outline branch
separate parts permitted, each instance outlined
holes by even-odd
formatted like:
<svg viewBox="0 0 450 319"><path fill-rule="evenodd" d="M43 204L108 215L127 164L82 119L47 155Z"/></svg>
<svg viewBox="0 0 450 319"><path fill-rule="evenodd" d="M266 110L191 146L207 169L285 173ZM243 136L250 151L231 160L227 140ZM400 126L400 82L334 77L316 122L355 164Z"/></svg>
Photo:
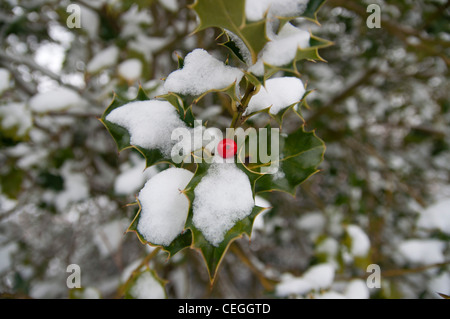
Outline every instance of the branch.
<svg viewBox="0 0 450 319"><path fill-rule="evenodd" d="M450 59L439 49L434 46L439 46L448 47L449 43L444 42L426 37L413 28L403 26L389 20L381 18L381 22L382 28L386 30L393 35L402 41L406 46L410 46L424 51L433 56L440 57L445 62L447 66L450 66ZM366 8L362 5L352 1L340 0L329 0L328 5L332 7L341 7L354 12L364 20L367 16ZM417 37L422 42L417 44L412 43L407 39L410 37Z"/></svg>
<svg viewBox="0 0 450 319"><path fill-rule="evenodd" d="M238 242L234 241L230 246L230 251L232 251L256 276L260 282L263 287L268 291L273 291L277 282L276 280L268 278L266 276L250 259L247 253L243 251L242 247L240 246Z"/></svg>

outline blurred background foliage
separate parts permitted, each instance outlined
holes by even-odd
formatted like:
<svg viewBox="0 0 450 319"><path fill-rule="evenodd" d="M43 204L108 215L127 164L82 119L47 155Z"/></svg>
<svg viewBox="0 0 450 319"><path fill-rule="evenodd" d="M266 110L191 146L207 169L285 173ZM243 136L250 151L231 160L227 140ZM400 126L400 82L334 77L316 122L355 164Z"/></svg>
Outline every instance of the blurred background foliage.
<svg viewBox="0 0 450 319"><path fill-rule="evenodd" d="M334 280L336 287L355 278L366 279L366 265L377 263L382 269L382 288L369 290L372 298L438 298L437 292L450 294L448 227L419 227L417 220L434 203L450 198L450 102L449 97L450 1L358 1L328 0L318 13L320 25L297 19L294 23L335 44L319 52L327 63L301 62L302 79L314 92L308 96L309 107L302 110L307 129L312 130L326 142L327 149L321 171L299 187L296 198L282 193L270 193L265 196L273 208L263 216L249 243L244 239L233 245L222 263L215 285L210 290L208 275L196 251L182 251L168 262L162 253L147 259L152 249L142 245L133 234L123 234L136 212L136 206L128 206L144 183L159 168L144 170L143 158L131 150L118 154L113 140L98 119L111 100L113 92L134 99L140 84L151 98L160 93L162 80L177 67L177 56L184 56L198 46L232 63L238 63L225 47L217 45L219 30L209 29L192 35L197 24L195 15L184 0L97 1L5 0L0 3L0 290L3 297L61 298L74 297L66 285L66 267L73 263L80 265L82 286L91 289L89 296L121 297L131 269L146 262L166 281L166 296L173 298L227 297L242 298L270 297L284 273L299 276L311 266L324 262L333 262L337 267ZM226 128L231 120L226 95L210 94L192 109L196 116L214 126ZM415 259L398 248L413 240L439 244L438 258L424 254ZM347 225L356 225L370 238L370 250L363 256L352 255L353 238L346 229ZM381 28L369 29L366 24L368 4L377 3L381 9ZM81 6L81 28L68 28L66 23L70 3ZM300 119L291 113L285 120L286 130L299 124ZM66 100L64 108L49 108L48 100ZM71 90L75 97L53 94L62 88ZM134 60L133 72L121 65Z"/></svg>

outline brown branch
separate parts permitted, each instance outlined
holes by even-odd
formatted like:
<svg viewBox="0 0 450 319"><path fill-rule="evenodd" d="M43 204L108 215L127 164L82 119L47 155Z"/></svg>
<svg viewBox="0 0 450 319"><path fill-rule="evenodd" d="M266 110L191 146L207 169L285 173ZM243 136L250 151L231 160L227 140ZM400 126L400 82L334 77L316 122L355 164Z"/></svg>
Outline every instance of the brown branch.
<svg viewBox="0 0 450 319"><path fill-rule="evenodd" d="M273 291L277 282L276 280L268 278L266 276L250 259L247 255L249 255L247 253L243 251L242 247L240 246L238 242L233 242L230 246L230 251L234 253L256 276L260 282L263 287L268 291Z"/></svg>

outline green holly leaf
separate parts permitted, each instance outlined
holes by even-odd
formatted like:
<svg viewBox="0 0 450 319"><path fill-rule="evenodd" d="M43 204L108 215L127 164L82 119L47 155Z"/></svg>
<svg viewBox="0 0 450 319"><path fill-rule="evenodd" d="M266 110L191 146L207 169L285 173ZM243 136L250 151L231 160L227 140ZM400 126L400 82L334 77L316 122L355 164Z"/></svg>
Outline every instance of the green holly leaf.
<svg viewBox="0 0 450 319"><path fill-rule="evenodd" d="M169 254L168 258L170 258L177 253L187 247L190 247L192 242L192 232L188 229L179 235L167 246L160 245L154 244L146 240L143 235L139 232L137 228L139 221L141 211L141 207L138 200L137 202L139 206L139 209L136 215L126 232L131 232L135 233L139 240L143 244L147 244L151 246L161 247L165 251Z"/></svg>
<svg viewBox="0 0 450 319"><path fill-rule="evenodd" d="M280 135L279 140L279 158L268 163L261 162L260 158L253 159L248 163L243 166L248 170L250 175L257 176L253 178L255 185L255 194L263 192L280 191L286 192L294 196L297 186L319 171L317 168L323 160L325 149L325 145L323 141L316 136L314 132L306 132L303 126L296 131L285 136ZM272 154L272 133L270 125L267 126L267 154ZM249 154L246 149L240 148L238 155L240 161L245 163L245 159ZM273 173L269 173L263 170L263 168L268 169L270 165L274 166L278 165L278 170ZM258 133L258 141L260 138L260 133Z"/></svg>
<svg viewBox="0 0 450 319"><path fill-rule="evenodd" d="M264 66L264 75L262 80L263 84L268 79L278 72L282 72L294 75L300 78L301 74L298 69L298 63L305 60L310 61L314 61L327 62L319 55L319 50L329 46L333 45L333 42L317 37L311 34L310 36L309 47L303 48L298 48L295 55L294 59L289 64L281 66L277 66L273 65L263 62Z"/></svg>
<svg viewBox="0 0 450 319"><path fill-rule="evenodd" d="M174 162L169 158L165 157L159 149L147 149L130 143L130 133L123 127L107 120L106 118L113 110L131 102L140 101L145 101L150 100L142 87L139 87L138 93L135 99L127 100L114 93L113 100L104 112L100 120L113 138L117 146L119 152L120 152L126 149L132 148L138 151L146 160L146 167L161 163L167 163L178 166L180 165ZM194 117L190 109L185 109L183 105L177 106L172 96L164 96L177 110L181 120L183 120L188 127L193 127Z"/></svg>
<svg viewBox="0 0 450 319"><path fill-rule="evenodd" d="M194 127L195 118L192 112L192 104L195 102L186 102L186 101L188 97L184 96L171 92L168 93L163 95L157 96L157 98L165 99L175 107L183 120L189 127Z"/></svg>
<svg viewBox="0 0 450 319"><path fill-rule="evenodd" d="M211 27L217 27L231 32L239 37L244 43L248 49L251 55L253 63L256 62L258 54L262 49L268 40L266 33L266 21L263 20L251 23L247 23L245 13L245 1L241 0L196 0L194 4L191 7L198 15L200 23L196 30L199 31Z"/></svg>
<svg viewBox="0 0 450 319"><path fill-rule="evenodd" d="M249 215L235 223L233 227L227 231L221 243L217 246L212 245L205 237L202 232L202 231L196 228L193 222L193 203L195 199L195 188L201 181L203 177L207 174L210 164L204 163L198 163L196 172L184 191L190 202L190 209L186 224L186 228L192 230L192 244L191 248L196 249L199 251L204 259L210 278L212 284L214 280L219 266L231 243L244 235L251 236L252 229L254 220L259 213L266 209L255 206Z"/></svg>
<svg viewBox="0 0 450 319"><path fill-rule="evenodd" d="M320 8L326 1L327 0L309 0L307 5L306 9L301 16L317 23L318 23L317 18L317 13Z"/></svg>
<svg viewBox="0 0 450 319"><path fill-rule="evenodd" d="M205 261L210 278L211 283L213 282L217 273L217 270L231 243L235 240L242 237L244 234L250 237L254 221L257 215L266 209L255 206L251 214L245 218L237 222L226 234L223 241L216 247L210 244L203 235L201 231L197 229L191 223L186 226L191 228L193 233L193 248L200 251Z"/></svg>

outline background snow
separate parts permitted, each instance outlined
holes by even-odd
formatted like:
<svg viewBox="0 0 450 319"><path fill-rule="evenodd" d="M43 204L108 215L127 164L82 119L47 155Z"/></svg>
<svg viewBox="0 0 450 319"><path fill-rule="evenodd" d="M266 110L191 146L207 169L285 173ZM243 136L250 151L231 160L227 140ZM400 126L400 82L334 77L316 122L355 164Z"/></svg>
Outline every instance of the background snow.
<svg viewBox="0 0 450 319"><path fill-rule="evenodd" d="M130 163L125 163L121 166L121 170L120 174L116 176L114 183L114 190L116 194L121 195L129 195L137 193L143 186L147 180L153 176L158 173L158 169L154 166L149 167L146 169L146 165L145 160L140 158L134 157L132 160L133 166L130 165Z"/></svg>
<svg viewBox="0 0 450 319"><path fill-rule="evenodd" d="M130 295L137 299L163 299L166 297L164 289L162 286L154 277L150 272L151 271L146 271L139 275L139 276L129 291Z"/></svg>
<svg viewBox="0 0 450 319"><path fill-rule="evenodd" d="M0 111L1 127L6 130L15 129L15 134L20 137L25 136L28 131L32 126L32 116L30 111L27 107L25 103L8 103L10 104L0 106Z"/></svg>
<svg viewBox="0 0 450 319"><path fill-rule="evenodd" d="M120 76L129 82L133 82L137 80L141 77L142 71L143 66L141 61L138 59L128 59L119 64L118 68L118 72Z"/></svg>
<svg viewBox="0 0 450 319"><path fill-rule="evenodd" d="M450 235L450 199L444 199L430 206L426 209L421 212L419 218L417 222L417 226L422 229L431 230L437 229L449 235Z"/></svg>
<svg viewBox="0 0 450 319"><path fill-rule="evenodd" d="M438 263L444 262L445 258L443 253L445 246L444 242L439 240L431 239L411 239L402 242L399 244L398 249L399 253L405 258L406 262L422 265Z"/></svg>
<svg viewBox="0 0 450 319"><path fill-rule="evenodd" d="M116 64L119 56L119 49L115 46L111 46L106 48L95 54L93 58L89 62L86 67L86 71L90 73L95 73L105 68L113 66Z"/></svg>
<svg viewBox="0 0 450 319"><path fill-rule="evenodd" d="M10 78L10 74L8 70L1 68L0 69L0 95L7 89L10 87L10 82L9 84Z"/></svg>
<svg viewBox="0 0 450 319"><path fill-rule="evenodd" d="M281 281L276 287L275 293L277 296L284 297L291 295L303 295L313 290L317 290L329 288L333 282L335 273L335 266L328 263L324 263L310 267L301 277L295 277L290 274L283 274Z"/></svg>
<svg viewBox="0 0 450 319"><path fill-rule="evenodd" d="M56 111L60 111L68 109L72 107L83 105L83 101L79 94L72 90L62 87L60 87L47 92L39 93L32 97L29 101L29 106L31 110L37 113L44 113Z"/></svg>
<svg viewBox="0 0 450 319"><path fill-rule="evenodd" d="M346 231L351 239L350 252L351 255L357 257L362 257L366 256L369 252L370 248L370 240L365 232L357 225L346 225Z"/></svg>

